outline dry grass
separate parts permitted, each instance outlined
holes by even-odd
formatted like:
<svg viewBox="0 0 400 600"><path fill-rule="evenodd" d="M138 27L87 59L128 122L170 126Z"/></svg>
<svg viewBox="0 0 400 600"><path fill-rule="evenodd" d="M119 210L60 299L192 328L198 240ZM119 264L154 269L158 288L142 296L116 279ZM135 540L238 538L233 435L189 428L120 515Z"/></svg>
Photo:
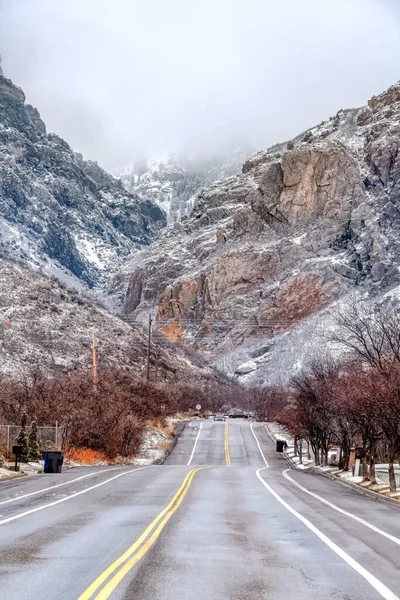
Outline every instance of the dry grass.
<svg viewBox="0 0 400 600"><path fill-rule="evenodd" d="M161 433L170 438L174 436L175 432L175 427L173 423L169 422L168 422L164 419L154 419L150 421L149 420L149 424L161 432Z"/></svg>
<svg viewBox="0 0 400 600"><path fill-rule="evenodd" d="M65 453L65 458L72 461L87 465L92 465L100 463L105 463L110 464L110 461L104 453L88 448L68 448Z"/></svg>
<svg viewBox="0 0 400 600"><path fill-rule="evenodd" d="M156 445L152 447L152 450L158 450L167 451L169 450L171 446L171 442L167 441L161 441L156 444Z"/></svg>

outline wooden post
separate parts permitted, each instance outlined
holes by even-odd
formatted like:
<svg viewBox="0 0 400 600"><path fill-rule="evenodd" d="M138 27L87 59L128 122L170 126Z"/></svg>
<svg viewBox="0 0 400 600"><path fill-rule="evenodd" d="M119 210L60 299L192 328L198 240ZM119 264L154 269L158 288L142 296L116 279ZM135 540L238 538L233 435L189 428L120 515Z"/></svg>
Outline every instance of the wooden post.
<svg viewBox="0 0 400 600"><path fill-rule="evenodd" d="M152 320L151 313L149 313L148 334L147 356L147 371L146 378L148 382L150 379L150 360L151 340L151 330Z"/></svg>
<svg viewBox="0 0 400 600"><path fill-rule="evenodd" d="M156 350L156 354L155 371L155 382L157 382L158 378L158 368L159 354L159 350L157 345Z"/></svg>
<svg viewBox="0 0 400 600"><path fill-rule="evenodd" d="M98 377L97 358L97 348L96 331L94 327L93 329L92 350L93 372L93 390L96 394L97 390Z"/></svg>

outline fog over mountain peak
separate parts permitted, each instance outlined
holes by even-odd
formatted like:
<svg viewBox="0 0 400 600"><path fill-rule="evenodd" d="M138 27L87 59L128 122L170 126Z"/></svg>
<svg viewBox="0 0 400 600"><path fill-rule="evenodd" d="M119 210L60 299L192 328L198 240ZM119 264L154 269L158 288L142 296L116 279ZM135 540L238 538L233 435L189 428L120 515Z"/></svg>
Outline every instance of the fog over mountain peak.
<svg viewBox="0 0 400 600"><path fill-rule="evenodd" d="M38 108L49 128L69 140L74 148L109 169L120 167L143 157L165 154L227 155L233 147L250 145L261 149L292 136L343 107L362 105L366 98L386 88L398 79L399 12L395 2L381 0L303 0L285 0L279 3L262 0L221 0L217 3L208 0L189 4L183 0L140 2L92 0L55 3L50 0L22 1L0 0L0 35L5 74L23 88L29 102Z"/></svg>

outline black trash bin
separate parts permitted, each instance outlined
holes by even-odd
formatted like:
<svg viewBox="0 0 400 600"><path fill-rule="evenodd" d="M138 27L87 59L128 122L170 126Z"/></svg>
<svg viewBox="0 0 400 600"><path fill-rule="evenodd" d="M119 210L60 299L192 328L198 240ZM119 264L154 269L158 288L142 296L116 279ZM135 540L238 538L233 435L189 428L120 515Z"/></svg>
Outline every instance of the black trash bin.
<svg viewBox="0 0 400 600"><path fill-rule="evenodd" d="M284 440L276 440L276 451L282 453L284 450L286 446L286 441Z"/></svg>
<svg viewBox="0 0 400 600"><path fill-rule="evenodd" d="M64 453L61 451L43 451L44 467L44 473L62 473L62 466L64 458Z"/></svg>

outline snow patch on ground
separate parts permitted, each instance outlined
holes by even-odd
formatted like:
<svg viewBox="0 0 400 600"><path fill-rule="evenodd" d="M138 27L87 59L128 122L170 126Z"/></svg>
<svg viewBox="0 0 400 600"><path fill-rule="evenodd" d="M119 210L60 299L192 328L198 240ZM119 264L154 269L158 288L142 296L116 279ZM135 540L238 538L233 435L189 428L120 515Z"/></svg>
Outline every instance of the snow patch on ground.
<svg viewBox="0 0 400 600"><path fill-rule="evenodd" d="M176 433L180 423L182 423L182 419L171 419L167 419L167 427L162 429L153 425L148 425L144 434L139 456L134 459L133 464L144 466L154 464L161 464L166 458L172 449L176 439Z"/></svg>
<svg viewBox="0 0 400 600"><path fill-rule="evenodd" d="M275 440L280 440L285 441L287 445L287 449L285 450L285 454L298 468L303 469L309 466L314 466L314 463L312 459L307 458L306 445L303 441L302 455L302 463L300 463L300 457L295 454L294 441L293 437L289 433L284 427L277 423L273 422L268 422L266 426L271 436Z"/></svg>
<svg viewBox="0 0 400 600"><path fill-rule="evenodd" d="M90 262L94 264L101 269L103 269L105 265L100 259L96 250L94 243L90 241L86 238L78 237L80 236L75 236L75 241L78 251Z"/></svg>

